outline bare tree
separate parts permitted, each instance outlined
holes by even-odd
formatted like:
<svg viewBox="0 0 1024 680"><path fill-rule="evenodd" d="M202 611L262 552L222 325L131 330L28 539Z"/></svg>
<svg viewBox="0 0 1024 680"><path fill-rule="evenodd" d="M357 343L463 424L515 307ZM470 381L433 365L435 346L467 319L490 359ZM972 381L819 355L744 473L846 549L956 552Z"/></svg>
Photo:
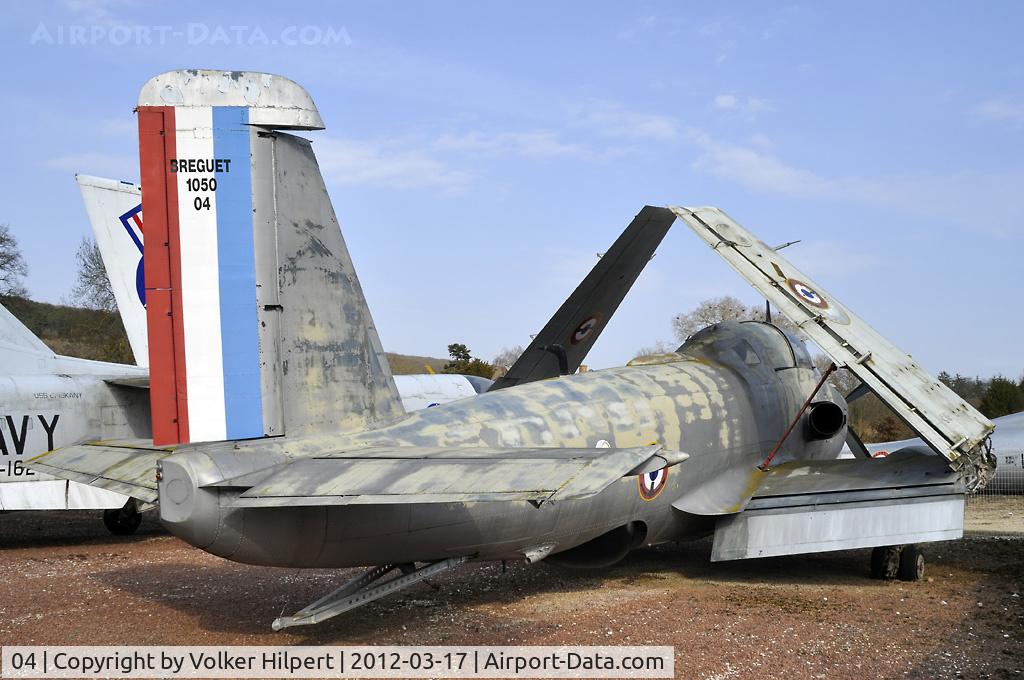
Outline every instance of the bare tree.
<svg viewBox="0 0 1024 680"><path fill-rule="evenodd" d="M634 359L673 352L677 349L678 345L666 341L658 340L653 345L639 348L634 355Z"/></svg>
<svg viewBox="0 0 1024 680"><path fill-rule="evenodd" d="M521 346L509 348L503 348L494 358L491 362L494 366L507 369L511 367L522 354L525 349Z"/></svg>
<svg viewBox="0 0 1024 680"><path fill-rule="evenodd" d="M705 300L690 312L677 315L672 320L673 331L680 342L684 342L689 336L706 327L727 320L746 320L763 318L763 312L759 313L755 308L749 307L733 296L724 296Z"/></svg>
<svg viewBox="0 0 1024 680"><path fill-rule="evenodd" d="M18 245L17 240L11 232L8 224L0 224L0 295L8 296L27 297L28 293L23 283L23 278L28 274L28 268Z"/></svg>
<svg viewBox="0 0 1024 680"><path fill-rule="evenodd" d="M853 373L845 368L841 368L830 375L829 382L837 391L845 397L847 395L860 385L860 379ZM824 354L817 354L813 356L813 361L815 365L823 375L832 362L831 358Z"/></svg>
<svg viewBox="0 0 1024 680"><path fill-rule="evenodd" d="M679 342L685 342L688 337L700 330L711 325L729 320L744 321L749 320L766 321L765 307L761 305L748 306L735 297L723 296L702 301L693 311L673 316L672 323L673 330ZM804 333L784 315L773 310L771 322L775 325L793 333L798 337L805 339Z"/></svg>
<svg viewBox="0 0 1024 680"><path fill-rule="evenodd" d="M116 302L102 258L101 252L95 241L84 236L75 255L78 264L77 279L71 294L71 301L77 306L113 312L117 310Z"/></svg>

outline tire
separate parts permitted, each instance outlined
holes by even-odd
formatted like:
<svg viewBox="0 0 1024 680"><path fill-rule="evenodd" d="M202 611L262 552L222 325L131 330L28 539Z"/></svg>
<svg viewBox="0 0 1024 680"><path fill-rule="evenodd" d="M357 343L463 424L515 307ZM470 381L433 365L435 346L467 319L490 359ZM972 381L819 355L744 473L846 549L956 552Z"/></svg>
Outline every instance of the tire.
<svg viewBox="0 0 1024 680"><path fill-rule="evenodd" d="M908 545L903 548L900 556L898 576L900 580L911 582L919 581L923 578L925 564L924 555L920 547L913 545Z"/></svg>
<svg viewBox="0 0 1024 680"><path fill-rule="evenodd" d="M132 535L139 528L142 518L141 513L135 510L127 511L124 509L109 509L104 511L103 516L103 522L107 529L114 535L123 536Z"/></svg>
<svg viewBox="0 0 1024 680"><path fill-rule="evenodd" d="M873 548L871 555L870 572L872 578L882 580L890 580L896 578L899 566L900 548L897 546L881 546Z"/></svg>

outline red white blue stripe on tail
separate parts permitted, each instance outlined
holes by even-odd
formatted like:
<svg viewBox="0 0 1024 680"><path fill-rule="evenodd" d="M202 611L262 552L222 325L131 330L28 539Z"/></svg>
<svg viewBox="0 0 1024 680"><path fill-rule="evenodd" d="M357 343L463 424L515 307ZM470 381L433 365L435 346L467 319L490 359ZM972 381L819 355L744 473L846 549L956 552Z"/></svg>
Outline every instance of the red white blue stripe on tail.
<svg viewBox="0 0 1024 680"><path fill-rule="evenodd" d="M146 296L149 325L154 442L159 444L251 438L264 435L256 290L252 186L249 108L234 106L139 107L143 200L147 232L145 255ZM162 240L166 247L153 247Z"/></svg>

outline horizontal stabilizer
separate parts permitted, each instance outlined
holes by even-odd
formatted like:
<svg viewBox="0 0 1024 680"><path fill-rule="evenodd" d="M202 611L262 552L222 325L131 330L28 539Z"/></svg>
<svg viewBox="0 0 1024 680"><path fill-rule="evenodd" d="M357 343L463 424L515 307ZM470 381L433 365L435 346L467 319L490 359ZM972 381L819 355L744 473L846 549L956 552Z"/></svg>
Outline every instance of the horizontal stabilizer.
<svg viewBox="0 0 1024 680"><path fill-rule="evenodd" d="M849 369L937 452L981 484L993 466L983 450L983 445L995 426L969 404L920 366L773 249L715 207L695 208L673 207L672 211L678 216L761 294L795 323L839 366ZM971 466L962 466L964 460L970 460Z"/></svg>
<svg viewBox="0 0 1024 680"><path fill-rule="evenodd" d="M158 500L157 483L155 474L157 461L173 453L171 448L163 449L153 448L146 442L140 441L137 446L130 442L118 442L116 446L100 442L69 447L45 453L29 461L29 467L53 476L128 495L152 504Z"/></svg>
<svg viewBox="0 0 1024 680"><path fill-rule="evenodd" d="M326 505L438 503L484 501L521 501L574 500L594 495L659 453L661 446L616 449L600 448L589 449L549 448L517 449L414 447L363 449L298 460L259 474L260 478L233 504L237 507L260 507ZM234 480L234 484L243 485L243 480Z"/></svg>
<svg viewBox="0 0 1024 680"><path fill-rule="evenodd" d="M53 350L48 347L31 331L11 313L4 306L0 305L0 348L18 354L40 354L53 356Z"/></svg>
<svg viewBox="0 0 1024 680"><path fill-rule="evenodd" d="M150 386L150 380L148 375L142 376L109 378L104 381L111 385L113 385L137 389L143 389L148 390Z"/></svg>

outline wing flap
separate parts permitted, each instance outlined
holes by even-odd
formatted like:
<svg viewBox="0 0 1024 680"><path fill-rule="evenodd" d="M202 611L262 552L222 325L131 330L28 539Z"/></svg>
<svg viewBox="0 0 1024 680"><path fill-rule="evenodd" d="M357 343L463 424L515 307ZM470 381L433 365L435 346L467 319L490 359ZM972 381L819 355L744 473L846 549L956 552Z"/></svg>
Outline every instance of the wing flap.
<svg viewBox="0 0 1024 680"><path fill-rule="evenodd" d="M922 447L917 450L906 449L884 458L819 461L791 461L773 468L765 473L756 492L746 507L747 510L775 507L846 502L878 498L911 497L944 494L964 493L965 489L958 476L949 470L943 459Z"/></svg>
<svg viewBox="0 0 1024 680"><path fill-rule="evenodd" d="M171 449L155 449L140 445L122 444L112 446L99 442L74 446L45 453L29 461L29 467L53 476L128 495L150 503L156 503L158 498L155 468L158 461L172 453Z"/></svg>
<svg viewBox="0 0 1024 680"><path fill-rule="evenodd" d="M273 469L240 495L234 505L248 507L303 505L391 504L496 501L523 501L570 500L592 496L655 456L661 446L615 449L581 449L547 448L538 449L428 448L369 449L296 460Z"/></svg>
<svg viewBox="0 0 1024 680"><path fill-rule="evenodd" d="M964 484L957 474L949 470L945 460L924 447L906 449L881 459L848 459L828 461L796 461L783 464L764 473L759 487L742 512L721 517L716 524L712 561L807 553L955 539L963 532Z"/></svg>
<svg viewBox="0 0 1024 680"><path fill-rule="evenodd" d="M970 459L982 477L988 466L983 459L982 445L994 429L994 424L925 370L778 253L717 208L671 207L672 211L757 290L804 331L838 366L847 368L866 384L937 452L959 468L964 458Z"/></svg>

